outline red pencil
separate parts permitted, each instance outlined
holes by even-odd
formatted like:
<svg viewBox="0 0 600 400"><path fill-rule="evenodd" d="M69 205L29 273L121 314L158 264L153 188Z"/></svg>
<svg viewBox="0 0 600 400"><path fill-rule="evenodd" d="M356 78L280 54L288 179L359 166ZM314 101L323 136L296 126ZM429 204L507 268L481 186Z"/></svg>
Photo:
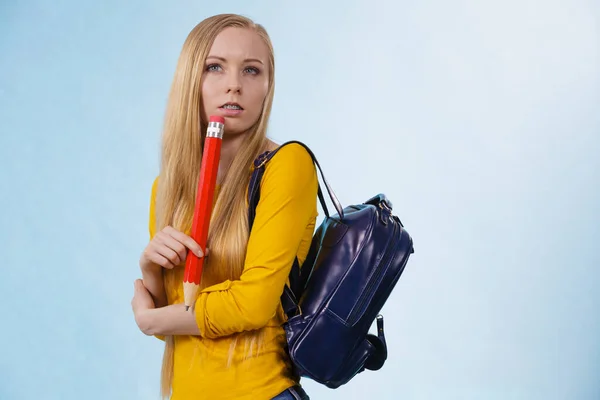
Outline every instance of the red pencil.
<svg viewBox="0 0 600 400"><path fill-rule="evenodd" d="M193 218L191 232L191 237L198 243L205 253L210 220L212 209L224 129L224 117L211 116L209 122L206 135L200 172ZM204 257L199 258L190 250L187 255L183 282L184 300L186 311L193 305L198 295Z"/></svg>

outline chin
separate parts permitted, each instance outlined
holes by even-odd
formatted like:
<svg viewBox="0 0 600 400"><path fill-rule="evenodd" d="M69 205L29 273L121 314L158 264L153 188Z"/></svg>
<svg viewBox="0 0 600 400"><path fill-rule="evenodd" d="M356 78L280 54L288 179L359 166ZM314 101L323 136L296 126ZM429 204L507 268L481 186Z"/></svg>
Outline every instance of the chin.
<svg viewBox="0 0 600 400"><path fill-rule="evenodd" d="M241 121L234 118L225 117L225 126L224 135L232 135L244 133L248 131L252 126L252 124L245 123Z"/></svg>

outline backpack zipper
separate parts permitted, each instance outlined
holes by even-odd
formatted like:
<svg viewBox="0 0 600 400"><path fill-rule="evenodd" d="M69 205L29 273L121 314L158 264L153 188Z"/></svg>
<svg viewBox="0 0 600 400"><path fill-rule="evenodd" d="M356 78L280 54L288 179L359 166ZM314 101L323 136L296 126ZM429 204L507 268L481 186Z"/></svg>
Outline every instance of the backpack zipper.
<svg viewBox="0 0 600 400"><path fill-rule="evenodd" d="M399 242L397 238L398 225L394 222L394 226L391 240L395 240L397 242L392 245L394 248L390 250L390 244L386 248L386 254L379 263L375 272L371 277L366 287L353 310L348 318L348 323L353 326L356 322L357 315L361 313L366 301L370 296L371 291L386 270L390 260L397 250Z"/></svg>

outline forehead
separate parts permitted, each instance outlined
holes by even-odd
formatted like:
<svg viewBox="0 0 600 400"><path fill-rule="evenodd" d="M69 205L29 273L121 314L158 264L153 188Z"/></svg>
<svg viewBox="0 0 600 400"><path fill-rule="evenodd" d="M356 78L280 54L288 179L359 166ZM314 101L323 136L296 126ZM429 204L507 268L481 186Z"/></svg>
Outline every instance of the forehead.
<svg viewBox="0 0 600 400"><path fill-rule="evenodd" d="M250 58L256 58L262 61L266 65L268 60L269 52L268 48L261 37L253 30L243 28L229 27L220 32L215 39L209 53L210 56L217 56L222 57L229 61L238 61Z"/></svg>

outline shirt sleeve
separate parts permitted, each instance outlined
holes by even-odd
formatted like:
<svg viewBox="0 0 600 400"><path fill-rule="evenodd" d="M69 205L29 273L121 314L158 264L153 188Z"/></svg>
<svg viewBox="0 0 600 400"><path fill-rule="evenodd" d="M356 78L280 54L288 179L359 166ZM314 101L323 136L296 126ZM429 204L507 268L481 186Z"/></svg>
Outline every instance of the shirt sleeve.
<svg viewBox="0 0 600 400"><path fill-rule="evenodd" d="M215 338L247 330L259 329L267 324L275 315L294 260L307 227L317 216L317 194L318 182L315 167L311 157L303 147L297 144L292 144L280 149L267 165L261 184L261 196L256 211L256 216L249 238L244 268L239 280L229 280L202 290L195 303L195 316L202 337Z"/></svg>

